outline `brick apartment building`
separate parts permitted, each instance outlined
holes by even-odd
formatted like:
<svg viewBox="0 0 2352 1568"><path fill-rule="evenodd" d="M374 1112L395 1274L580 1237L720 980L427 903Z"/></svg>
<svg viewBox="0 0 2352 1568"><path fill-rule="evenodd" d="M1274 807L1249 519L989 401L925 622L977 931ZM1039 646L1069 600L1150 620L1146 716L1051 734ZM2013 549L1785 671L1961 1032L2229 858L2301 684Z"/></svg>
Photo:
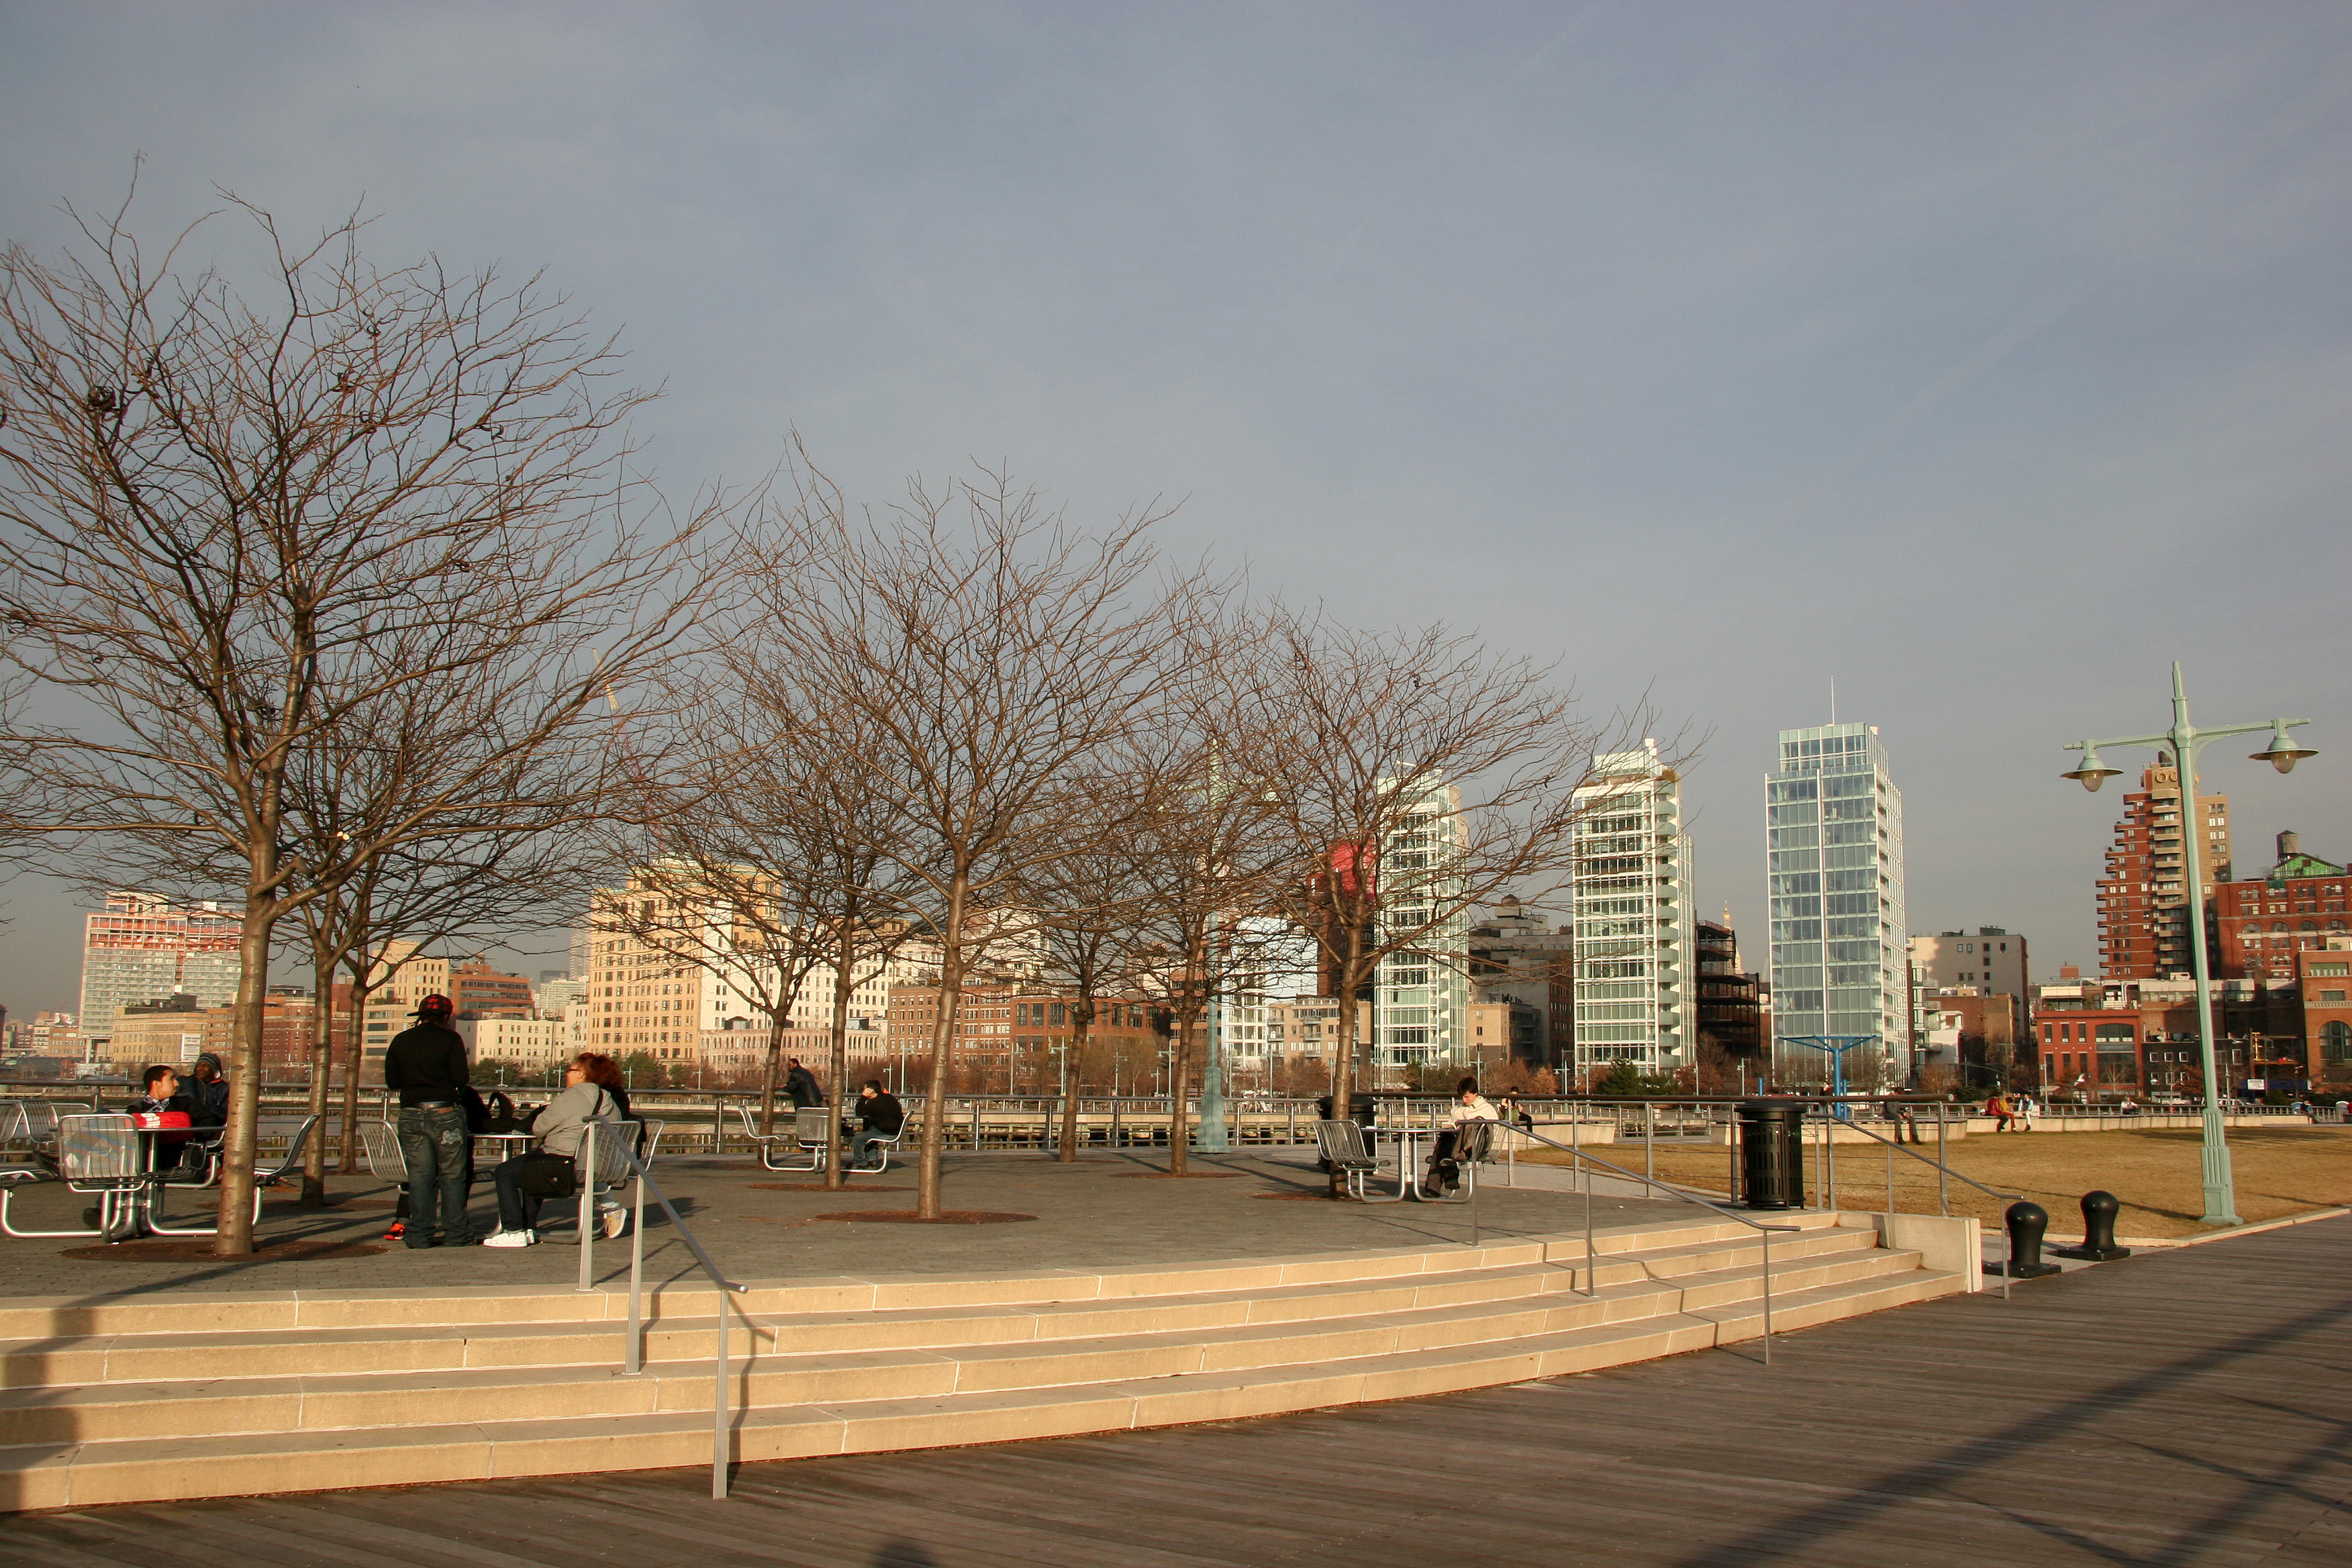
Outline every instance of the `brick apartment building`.
<svg viewBox="0 0 2352 1568"><path fill-rule="evenodd" d="M2069 966L2060 982L2042 987L2033 1011L2035 1068L2045 1090L2108 1100L2174 1093L2193 1098L2201 1092L2201 1066L2193 983L2183 979L2085 981ZM2318 1040L2308 1037L2308 1014L2295 984L2236 978L2215 983L2212 1005L2217 1062L2228 1094L2259 1096L2273 1090L2297 1093L2307 1088L2331 1038L2323 1026L2338 1018L2347 1024L2340 1039L2352 1056L2352 1006L2322 1015ZM2347 942L2345 967L2352 971L2352 942ZM2331 968L2324 952L2311 956Z"/></svg>
<svg viewBox="0 0 2352 1568"><path fill-rule="evenodd" d="M2297 834L2289 830L2277 835L2277 861L2263 878L2217 885L2211 905L2216 942L2217 972L2223 977L2283 980L2297 976L2299 953L2325 949L2330 941L2352 935L2347 922L2347 868L2302 852Z"/></svg>
<svg viewBox="0 0 2352 1568"><path fill-rule="evenodd" d="M2158 764L2143 771L2140 791L2126 795L2097 889L2102 975L2108 979L2162 978L2191 970L2186 874L2191 845L2206 886L2230 880L2231 847L2227 795L2195 795L2192 809L2184 813L2180 774L2169 753L2160 753Z"/></svg>

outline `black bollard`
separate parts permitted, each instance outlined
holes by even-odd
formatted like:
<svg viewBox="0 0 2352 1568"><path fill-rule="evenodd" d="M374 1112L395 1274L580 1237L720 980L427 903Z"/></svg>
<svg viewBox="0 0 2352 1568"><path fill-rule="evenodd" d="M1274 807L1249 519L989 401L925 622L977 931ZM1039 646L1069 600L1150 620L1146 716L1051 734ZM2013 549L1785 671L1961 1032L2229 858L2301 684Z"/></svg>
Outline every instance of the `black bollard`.
<svg viewBox="0 0 2352 1568"><path fill-rule="evenodd" d="M2042 1262L2042 1248L2049 1217L2042 1206L2026 1200L2011 1204L2004 1215L2009 1241L2008 1272L2011 1278L2025 1279L2044 1277L2061 1272L2057 1265ZM1983 1266L1985 1272L1999 1276L2003 1272L2002 1264L1988 1263Z"/></svg>
<svg viewBox="0 0 2352 1568"><path fill-rule="evenodd" d="M2131 1248L2116 1246L2115 1228L2120 1202L2112 1193L2095 1189L2084 1194L2080 1201L2084 1225L2084 1241L2079 1246L2051 1248L2053 1255L2095 1261L2108 1261L2131 1257Z"/></svg>

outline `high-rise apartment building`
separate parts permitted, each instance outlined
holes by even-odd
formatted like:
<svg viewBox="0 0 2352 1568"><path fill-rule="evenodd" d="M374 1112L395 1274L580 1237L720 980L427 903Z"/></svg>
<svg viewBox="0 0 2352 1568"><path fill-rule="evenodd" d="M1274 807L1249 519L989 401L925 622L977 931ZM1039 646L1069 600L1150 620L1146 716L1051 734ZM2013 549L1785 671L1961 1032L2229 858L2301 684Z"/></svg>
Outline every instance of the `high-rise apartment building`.
<svg viewBox="0 0 2352 1568"><path fill-rule="evenodd" d="M1691 840L1682 828L1678 772L1664 763L1654 740L1644 740L1643 750L1596 756L1593 781L1575 794L1585 814L1576 827L1573 865L1575 973L1574 1068L1580 1081L1596 1066L1624 1059L1648 1071L1685 1064L1696 1044L1696 932Z"/></svg>
<svg viewBox="0 0 2352 1568"><path fill-rule="evenodd" d="M1390 952L1377 965L1373 1061L1381 1068L1399 1068L1467 1057L1470 993L1467 922L1453 858L1463 845L1460 791L1451 784L1430 786L1404 811L1382 845L1376 862L1384 925L1427 928L1414 949Z"/></svg>
<svg viewBox="0 0 2352 1568"><path fill-rule="evenodd" d="M2126 795L2097 889L2103 977L2110 979L2151 979L2188 973L2192 968L2186 868L2189 844L2194 843L2205 887L2231 879L2228 796L2195 795L2193 810L2184 813L2180 773L2168 752L2143 773L2139 791Z"/></svg>
<svg viewBox="0 0 2352 1568"><path fill-rule="evenodd" d="M1886 1068L1896 1076L1909 1071L1911 987L1906 959L1902 799L1887 773L1885 752L1875 726L1849 722L1780 732L1780 768L1767 777L1768 877L1771 920L1771 982L1776 1070L1810 1079L1827 1077L1826 1058L1819 1052L1781 1044L1793 1038L1824 1037L1874 1039ZM1848 1054L1849 1075L1861 1064Z"/></svg>
<svg viewBox="0 0 2352 1568"><path fill-rule="evenodd" d="M201 1007L234 1002L241 972L238 920L210 902L184 906L153 895L121 890L108 895L103 911L87 914L79 1015L84 1047L98 1054L110 1039L121 1007L186 994Z"/></svg>

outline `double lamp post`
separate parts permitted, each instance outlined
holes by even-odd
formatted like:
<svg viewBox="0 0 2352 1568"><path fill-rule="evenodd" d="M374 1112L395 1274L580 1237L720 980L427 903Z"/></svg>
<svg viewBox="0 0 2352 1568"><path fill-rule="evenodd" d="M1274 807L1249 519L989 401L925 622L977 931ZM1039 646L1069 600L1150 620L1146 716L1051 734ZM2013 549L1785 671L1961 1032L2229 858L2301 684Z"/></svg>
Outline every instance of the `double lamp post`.
<svg viewBox="0 0 2352 1568"><path fill-rule="evenodd" d="M2294 746L2286 732L2309 720L2277 718L2260 722L2197 728L2189 723L2180 664L2172 663L2172 728L2168 731L2130 737L2091 739L2067 744L2065 749L2084 753L2080 766L2063 774L2093 791L2122 771L2101 764L2100 747L2168 747L2179 767L2189 929L2203 1082L2203 1223L2229 1226L2242 1223L2235 1210L2233 1180L2221 1110L2223 1093L2215 1045L2202 879L2209 837L2197 807L2196 761L2202 749L2216 739L2270 731L2271 745L2250 760L2271 763L2282 774L2291 772L2295 763L2315 752Z"/></svg>

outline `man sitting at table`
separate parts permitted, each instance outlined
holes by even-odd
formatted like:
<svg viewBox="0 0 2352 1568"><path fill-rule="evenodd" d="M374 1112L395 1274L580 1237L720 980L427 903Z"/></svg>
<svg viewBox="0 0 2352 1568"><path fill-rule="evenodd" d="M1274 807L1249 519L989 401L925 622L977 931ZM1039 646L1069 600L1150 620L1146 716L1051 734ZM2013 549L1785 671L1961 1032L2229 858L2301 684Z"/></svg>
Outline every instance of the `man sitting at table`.
<svg viewBox="0 0 2352 1568"><path fill-rule="evenodd" d="M146 1168L159 1172L173 1170L182 1163L192 1119L176 1068L158 1064L145 1068L142 1093L126 1105L141 1129L169 1128L146 1140Z"/></svg>
<svg viewBox="0 0 2352 1568"><path fill-rule="evenodd" d="M859 1125L854 1130L855 1145L851 1163L852 1169L865 1168L877 1143L895 1136L902 1130L906 1113L898 1099L885 1090L879 1079L866 1080L854 1109ZM873 1170L881 1168L881 1158L874 1155Z"/></svg>
<svg viewBox="0 0 2352 1568"><path fill-rule="evenodd" d="M1439 1132L1434 1140L1423 1190L1424 1196L1436 1197L1458 1185L1458 1164L1452 1157L1458 1140L1459 1129L1465 1123L1476 1121L1498 1121L1501 1118L1497 1109L1478 1093L1475 1077L1463 1077L1456 1085L1456 1101L1452 1115L1453 1127Z"/></svg>

